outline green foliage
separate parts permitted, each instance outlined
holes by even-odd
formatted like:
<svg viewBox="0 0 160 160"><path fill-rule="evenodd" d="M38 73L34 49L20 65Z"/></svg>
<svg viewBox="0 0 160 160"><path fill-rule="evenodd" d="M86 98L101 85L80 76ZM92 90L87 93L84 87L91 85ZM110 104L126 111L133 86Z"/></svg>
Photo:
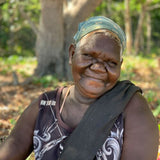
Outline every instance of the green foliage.
<svg viewBox="0 0 160 160"><path fill-rule="evenodd" d="M30 26L25 16L21 13L20 8L22 9L25 14L36 26L39 22L40 12L41 8L39 0L30 0L26 1L14 0L6 0L6 3L1 4L0 13L1 17L0 18L0 56L8 56L16 54L23 56L33 56L35 51L34 50L35 43L36 39L36 36ZM125 8L123 0L112 0L110 4L108 0L103 0L101 4L97 7L92 15L104 15L112 19L118 23L124 30L125 28L124 14ZM160 20L160 14L159 9L157 9L150 11L152 22L152 49L155 53L160 55L159 47L160 45L160 26L159 28L160 23L159 18ZM147 0L132 0L130 2L131 18L133 38L134 38L137 27L139 14L141 10L142 6ZM160 4L160 0L152 0L151 6L155 5ZM142 34L146 36L146 25L144 25ZM144 48L146 48L146 37L144 43ZM142 54L144 52L142 48Z"/></svg>
<svg viewBox="0 0 160 160"><path fill-rule="evenodd" d="M159 28L160 24L160 12L159 11L160 9L156 9L158 10L154 10L151 12L152 26L152 40L154 41L155 45L155 47L160 46L160 37L159 39L160 35L160 26ZM159 54L160 56L160 51Z"/></svg>
<svg viewBox="0 0 160 160"><path fill-rule="evenodd" d="M4 58L0 57L0 66L4 65L8 65L6 66L10 65L11 66L15 64L25 64L29 62L31 64L36 63L36 59L33 57L24 57L16 55L11 55L13 56L10 56L6 58L2 57Z"/></svg>
<svg viewBox="0 0 160 160"><path fill-rule="evenodd" d="M92 15L104 15L112 19L116 22L125 30L125 23L124 16L125 10L124 1L120 0L112 0L111 3L107 3L110 1L106 0L103 0L101 4L97 7L95 11ZM156 50L155 54L160 55L159 47L160 45L160 38L159 40L160 34L160 23L159 18L160 20L160 15L159 8L155 9L150 11L151 15L152 33L152 37L151 50L152 52ZM134 43L135 34L137 29L140 12L142 11L142 6L145 4L146 0L131 0L130 2L129 0L130 6L131 23L132 29L133 41ZM147 45L147 35L146 24L144 24L143 27L142 37L144 37L144 43L143 48L141 45L140 48L142 54L145 54L145 50ZM160 5L160 0L153 0L150 6L151 7L158 4ZM146 21L146 16L145 19Z"/></svg>
<svg viewBox="0 0 160 160"><path fill-rule="evenodd" d="M26 49L30 49L34 48L35 36L33 33L34 32L30 29L32 28L26 27L25 26L16 32L15 33L16 35L15 40L19 45L20 47L25 49L28 50Z"/></svg>
<svg viewBox="0 0 160 160"><path fill-rule="evenodd" d="M34 33L25 17L22 15L27 15L33 23L37 24L39 20L40 10L40 4L38 0L18 1L20 0L6 0L6 1L2 6L1 4L0 13L2 15L0 18L0 23L2 24L0 27L0 50L2 50L5 52L0 52L0 56L9 56L15 54L25 56L29 56L34 55L34 48L35 44L36 36ZM21 13L20 9L24 10L23 11L23 14Z"/></svg>
<svg viewBox="0 0 160 160"><path fill-rule="evenodd" d="M131 79L135 77L134 69L138 69L137 66L137 64L144 64L146 67L151 68L155 68L157 67L157 63L156 54L150 54L152 55L143 56L145 55L129 56L124 55L123 57L123 61L121 75L121 80L126 79Z"/></svg>
<svg viewBox="0 0 160 160"><path fill-rule="evenodd" d="M156 4L160 3L160 0L152 0L152 4Z"/></svg>
<svg viewBox="0 0 160 160"><path fill-rule="evenodd" d="M141 1L133 0L131 1L130 2L130 6L131 14L133 15L137 14L136 15L140 12L141 8L141 3L138 3Z"/></svg>
<svg viewBox="0 0 160 160"><path fill-rule="evenodd" d="M159 132L160 130L160 124L158 124Z"/></svg>
<svg viewBox="0 0 160 160"><path fill-rule="evenodd" d="M154 109L153 114L156 118L159 114L160 116L160 100L157 100L157 106L155 110ZM159 127L160 127L160 126L159 125Z"/></svg>
<svg viewBox="0 0 160 160"><path fill-rule="evenodd" d="M15 119L11 119L9 120L12 125L14 126L16 124L16 120Z"/></svg>
<svg viewBox="0 0 160 160"><path fill-rule="evenodd" d="M106 1L102 1L102 2L95 10L92 16L96 16L97 15L102 14L102 15L106 13L107 5Z"/></svg>
<svg viewBox="0 0 160 160"><path fill-rule="evenodd" d="M48 76L45 76L41 78L34 78L33 83L33 84L40 85L45 88L49 87L49 86L53 87L57 86L59 81L58 80L56 77L50 75L46 75Z"/></svg>
<svg viewBox="0 0 160 160"><path fill-rule="evenodd" d="M112 1L112 2L110 5L107 0L103 0L101 4L97 7L92 15L92 16L103 15L112 19L116 22L123 28L124 28L124 22L123 18L124 8L124 2L120 0L118 1Z"/></svg>
<svg viewBox="0 0 160 160"><path fill-rule="evenodd" d="M30 65L36 65L37 63L36 58L32 57L25 57L14 55L7 57L0 57L0 74L5 75L12 73L14 71L15 71L20 74L20 75L24 77L28 77L29 75L30 68L33 67ZM13 66L18 65L20 66L16 68Z"/></svg>
<svg viewBox="0 0 160 160"><path fill-rule="evenodd" d="M144 95L147 100L149 103L153 101L153 100L156 95L156 93L150 90L151 91L149 91Z"/></svg>

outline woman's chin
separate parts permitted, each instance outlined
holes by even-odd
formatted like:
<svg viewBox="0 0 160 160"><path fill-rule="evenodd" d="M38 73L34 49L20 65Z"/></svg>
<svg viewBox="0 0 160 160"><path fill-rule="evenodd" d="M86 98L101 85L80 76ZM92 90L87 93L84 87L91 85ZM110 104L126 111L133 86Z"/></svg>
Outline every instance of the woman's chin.
<svg viewBox="0 0 160 160"><path fill-rule="evenodd" d="M86 83L85 85L81 85L80 90L83 96L85 96L89 98L98 98L99 97L106 92L106 89L104 84L99 84L97 85L93 84L95 85L88 84Z"/></svg>

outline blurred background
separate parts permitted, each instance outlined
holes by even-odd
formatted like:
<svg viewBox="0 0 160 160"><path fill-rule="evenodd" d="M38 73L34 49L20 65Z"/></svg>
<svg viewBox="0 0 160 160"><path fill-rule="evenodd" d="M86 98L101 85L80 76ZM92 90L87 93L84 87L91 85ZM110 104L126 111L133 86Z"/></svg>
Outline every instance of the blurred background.
<svg viewBox="0 0 160 160"><path fill-rule="evenodd" d="M121 80L128 79L142 88L143 93L149 104L149 106L157 120L160 129L160 26L160 0L89 0L29 0L25 1L19 0L0 0L0 134L1 140L8 135L15 124L18 118L25 108L30 104L32 100L38 97L42 92L54 89L57 87L70 84L72 79L68 62L68 50L69 44L73 42L72 36L76 33L79 22L83 21L91 16L102 15L112 19L119 24L126 34L127 38L127 46L124 55L124 61L122 67ZM27 159L33 159L33 155L32 155Z"/></svg>

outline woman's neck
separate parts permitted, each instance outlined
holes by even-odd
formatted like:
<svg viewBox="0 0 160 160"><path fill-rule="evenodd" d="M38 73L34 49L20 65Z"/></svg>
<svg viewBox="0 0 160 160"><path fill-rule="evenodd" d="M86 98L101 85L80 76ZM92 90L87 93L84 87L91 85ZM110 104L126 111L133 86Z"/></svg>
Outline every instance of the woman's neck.
<svg viewBox="0 0 160 160"><path fill-rule="evenodd" d="M88 106L96 100L96 99L91 98L83 96L76 88L74 85L71 89L71 93L70 91L71 95L72 99L73 97L74 102L80 105L81 104L83 106Z"/></svg>

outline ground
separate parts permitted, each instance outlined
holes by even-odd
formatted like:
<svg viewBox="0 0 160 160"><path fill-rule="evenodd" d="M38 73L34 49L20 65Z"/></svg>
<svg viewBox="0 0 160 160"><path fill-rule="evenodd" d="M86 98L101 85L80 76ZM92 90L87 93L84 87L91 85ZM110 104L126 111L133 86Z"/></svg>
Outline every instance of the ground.
<svg viewBox="0 0 160 160"><path fill-rule="evenodd" d="M40 80L33 80L32 82L25 84L21 84L24 80L28 79L28 77L32 75L36 66L36 63L16 63L12 65L4 64L4 66L0 60L0 137L7 136L15 124L20 115L27 106L36 98L42 93L64 84L66 85L69 82L58 82L57 80L51 81L53 83L49 83L52 77L45 78ZM122 79L129 79L137 85L141 87L152 111L155 111L160 104L159 98L160 96L160 63L158 58L152 58L155 60L149 62L146 59L141 62L141 59L137 58L129 57L131 59L125 58L126 61L130 61L130 63L127 62L127 65L124 64L122 67ZM156 115L157 122L160 124L160 116L159 111ZM9 66L11 69L7 70ZM17 86L18 81L20 84Z"/></svg>

